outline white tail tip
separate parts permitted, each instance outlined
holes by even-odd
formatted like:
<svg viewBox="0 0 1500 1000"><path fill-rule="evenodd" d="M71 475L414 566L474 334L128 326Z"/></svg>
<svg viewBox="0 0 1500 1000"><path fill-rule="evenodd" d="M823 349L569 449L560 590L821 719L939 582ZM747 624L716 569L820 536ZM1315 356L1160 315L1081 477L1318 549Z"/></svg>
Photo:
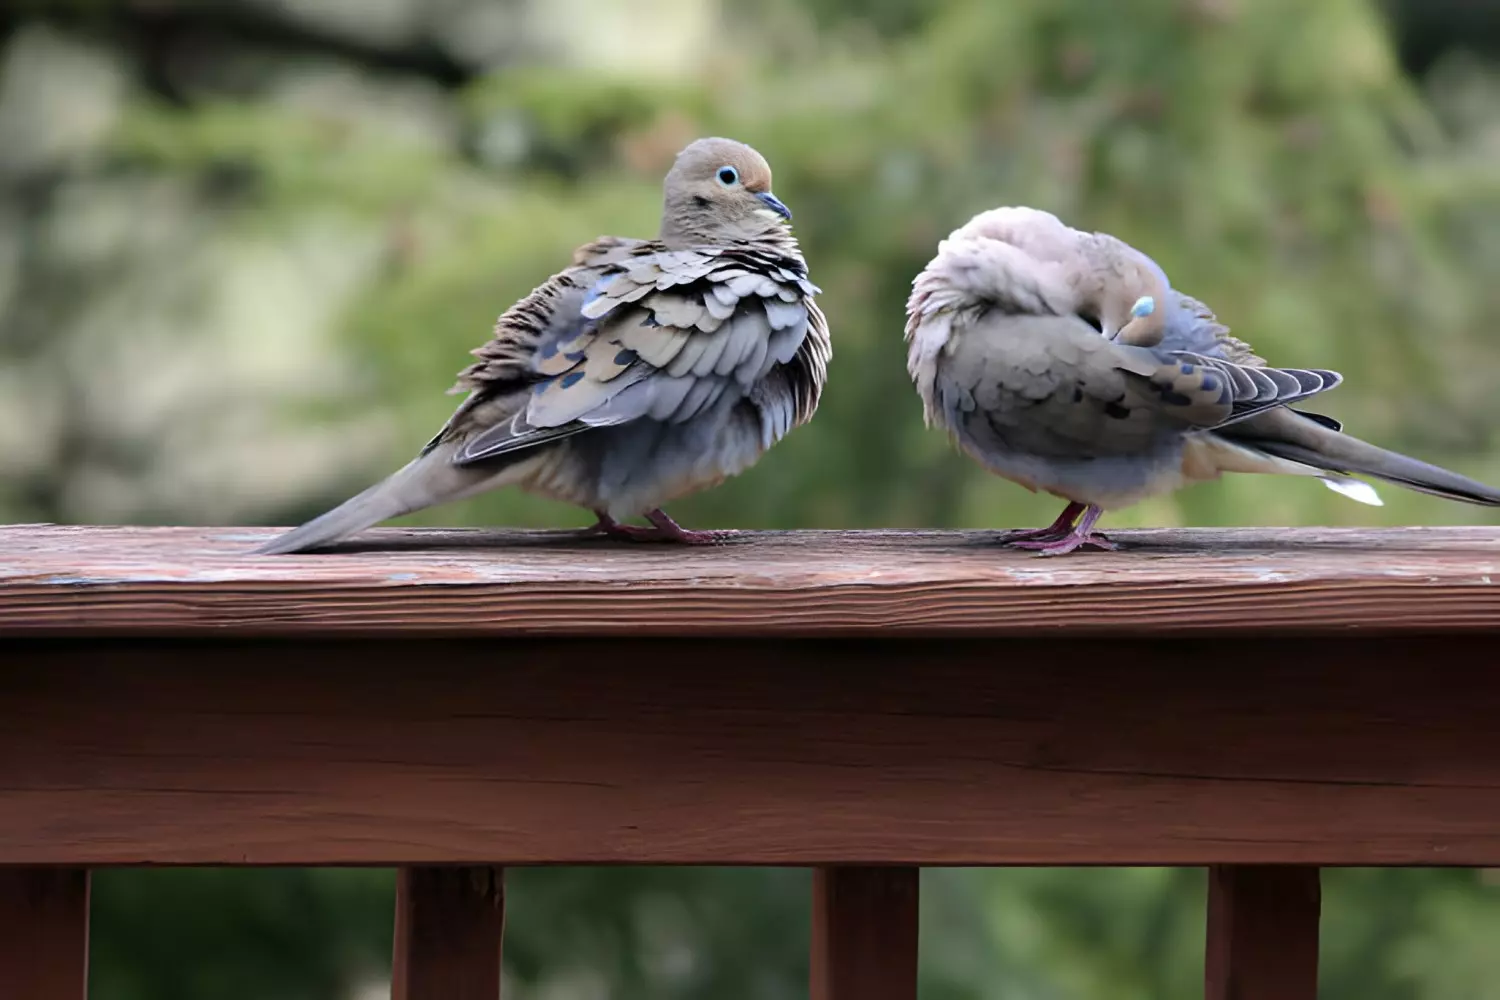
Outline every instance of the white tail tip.
<svg viewBox="0 0 1500 1000"><path fill-rule="evenodd" d="M1372 506L1383 506L1383 502L1374 488L1364 481L1351 478L1342 478L1320 477L1320 481L1331 490L1358 502Z"/></svg>

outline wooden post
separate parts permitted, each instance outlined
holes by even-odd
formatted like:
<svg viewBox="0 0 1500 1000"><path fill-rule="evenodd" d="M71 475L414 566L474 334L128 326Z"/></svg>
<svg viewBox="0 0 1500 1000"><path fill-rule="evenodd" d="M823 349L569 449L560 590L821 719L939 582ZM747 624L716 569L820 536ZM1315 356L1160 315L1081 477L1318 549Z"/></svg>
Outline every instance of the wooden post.
<svg viewBox="0 0 1500 1000"><path fill-rule="evenodd" d="M87 870L78 868L0 868L0 994L15 1000L84 1000L87 992L89 878Z"/></svg>
<svg viewBox="0 0 1500 1000"><path fill-rule="evenodd" d="M811 1000L915 1000L917 989L919 869L914 867L835 867L816 869L814 879L811 969Z"/></svg>
<svg viewBox="0 0 1500 1000"><path fill-rule="evenodd" d="M498 1000L500 993L504 915L503 869L491 867L418 867L399 870L392 983L392 1000Z"/></svg>
<svg viewBox="0 0 1500 1000"><path fill-rule="evenodd" d="M1309 866L1231 865L1210 868L1206 965L1206 1000L1315 1000L1317 993L1320 897L1319 868Z"/></svg>

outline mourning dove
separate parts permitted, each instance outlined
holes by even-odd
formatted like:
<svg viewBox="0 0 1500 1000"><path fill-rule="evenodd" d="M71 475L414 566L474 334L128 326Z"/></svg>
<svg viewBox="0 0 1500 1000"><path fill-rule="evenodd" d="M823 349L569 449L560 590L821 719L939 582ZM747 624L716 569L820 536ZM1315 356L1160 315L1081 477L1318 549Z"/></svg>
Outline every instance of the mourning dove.
<svg viewBox="0 0 1500 1000"><path fill-rule="evenodd" d="M661 228L656 240L603 237L576 250L571 263L505 312L451 392L469 391L465 401L411 463L366 491L260 548L263 553L287 553L323 546L389 518L508 485L585 507L599 518L590 533L705 544L728 533L686 531L660 509L665 502L719 483L749 468L768 448L814 415L825 381L832 348L828 326L789 223L792 214L771 192L772 169L755 149L728 139L706 137L682 149L665 179ZM643 515L653 527L632 527L619 522Z"/></svg>
<svg viewBox="0 0 1500 1000"><path fill-rule="evenodd" d="M1195 299L1172 289L1160 266L1113 236L1076 231L1045 211L1009 206L981 213L940 243L936 256L914 280L907 306L908 371L923 402L926 424L942 426L969 455L1003 478L1069 501L1051 527L1010 533L1005 541L1052 556L1087 545L1109 550L1116 546L1093 528L1101 514L1229 471L1315 476L1336 491L1369 505L1382 503L1372 487L1351 474L1367 475L1419 491L1479 505L1500 506L1500 490L1344 434L1338 421L1291 406L1338 385L1343 377L1332 371L1269 367Z"/></svg>

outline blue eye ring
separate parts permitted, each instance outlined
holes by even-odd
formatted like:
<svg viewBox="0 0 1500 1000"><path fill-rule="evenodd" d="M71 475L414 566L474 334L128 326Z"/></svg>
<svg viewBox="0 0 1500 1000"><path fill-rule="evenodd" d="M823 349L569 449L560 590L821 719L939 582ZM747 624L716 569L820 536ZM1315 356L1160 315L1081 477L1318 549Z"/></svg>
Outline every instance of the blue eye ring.
<svg viewBox="0 0 1500 1000"><path fill-rule="evenodd" d="M719 168L716 174L717 179L720 184L725 187L730 187L738 183L740 178L736 168L730 165L726 165Z"/></svg>

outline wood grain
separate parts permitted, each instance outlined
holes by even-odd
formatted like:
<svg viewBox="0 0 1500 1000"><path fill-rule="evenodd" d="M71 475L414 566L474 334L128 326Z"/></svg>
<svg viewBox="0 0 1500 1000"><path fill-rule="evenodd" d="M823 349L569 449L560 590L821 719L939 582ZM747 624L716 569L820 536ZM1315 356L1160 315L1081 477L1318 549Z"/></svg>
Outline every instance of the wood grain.
<svg viewBox="0 0 1500 1000"><path fill-rule="evenodd" d="M917 1000L918 914L920 870L916 868L837 867L817 869L814 879L810 997L814 1000Z"/></svg>
<svg viewBox="0 0 1500 1000"><path fill-rule="evenodd" d="M1206 1000L1317 1000L1320 902L1320 880L1317 868L1298 866L1220 866L1210 871L1206 964Z"/></svg>
<svg viewBox="0 0 1500 1000"><path fill-rule="evenodd" d="M1066 634L1141 636L1251 630L1339 635L1353 627L1383 632L1500 632L1500 529L1456 528L1373 531L1314 529L1119 532L1127 551L1048 559L996 546L993 533L843 532L751 533L725 546L706 549L581 540L562 532L371 531L360 544L325 554L269 557L250 554L271 529L15 527L0 528L0 635L195 635L292 637L358 635L782 636L914 635L1016 636Z"/></svg>
<svg viewBox="0 0 1500 1000"><path fill-rule="evenodd" d="M0 868L0 995L17 1000L85 1000L87 993L89 911L89 876L86 870L71 868Z"/></svg>
<svg viewBox="0 0 1500 1000"><path fill-rule="evenodd" d="M681 863L794 865L1181 864L1259 863L1500 866L1500 741L1494 738L1500 683L1493 641L1483 637L1347 639L709 641L599 640L252 642L11 641L0 653L0 864L344 864Z"/></svg>
<svg viewBox="0 0 1500 1000"><path fill-rule="evenodd" d="M500 996L503 934L505 918L503 868L454 866L406 868L399 871L393 957L392 1000L496 1000Z"/></svg>

